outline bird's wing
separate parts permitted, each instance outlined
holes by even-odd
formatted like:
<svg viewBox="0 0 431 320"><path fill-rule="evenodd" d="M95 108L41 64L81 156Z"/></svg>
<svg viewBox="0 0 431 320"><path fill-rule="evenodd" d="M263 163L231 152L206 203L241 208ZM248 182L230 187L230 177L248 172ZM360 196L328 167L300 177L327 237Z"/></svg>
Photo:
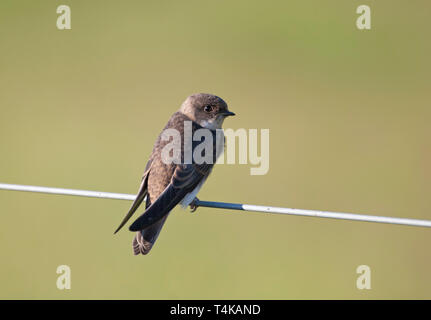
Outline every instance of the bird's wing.
<svg viewBox="0 0 431 320"><path fill-rule="evenodd" d="M165 189L155 202L150 205L146 210L129 228L130 231L137 231L142 230L160 220L168 213L183 199L185 195L193 190L210 172L212 168L213 164L183 164L177 166L172 177L170 184Z"/></svg>
<svg viewBox="0 0 431 320"><path fill-rule="evenodd" d="M147 162L146 170L143 175L141 184L137 195L128 212L114 233L114 234L118 232L121 229L134 213L140 205L144 199L147 194L148 178L151 167L152 160L150 159L148 163Z"/></svg>

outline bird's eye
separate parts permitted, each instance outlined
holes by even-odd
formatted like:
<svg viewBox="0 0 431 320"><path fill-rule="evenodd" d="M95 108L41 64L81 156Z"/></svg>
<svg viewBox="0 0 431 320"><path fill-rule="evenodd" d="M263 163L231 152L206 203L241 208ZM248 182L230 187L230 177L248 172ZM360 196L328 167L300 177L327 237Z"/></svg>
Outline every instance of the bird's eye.
<svg viewBox="0 0 431 320"><path fill-rule="evenodd" d="M204 107L204 111L208 113L212 112L213 110L213 106L209 105L208 105Z"/></svg>

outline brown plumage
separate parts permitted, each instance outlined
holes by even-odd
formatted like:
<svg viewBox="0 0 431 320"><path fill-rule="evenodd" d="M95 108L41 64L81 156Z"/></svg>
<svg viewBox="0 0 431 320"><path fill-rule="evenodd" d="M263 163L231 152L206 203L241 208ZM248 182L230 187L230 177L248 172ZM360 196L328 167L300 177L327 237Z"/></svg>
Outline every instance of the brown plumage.
<svg viewBox="0 0 431 320"><path fill-rule="evenodd" d="M154 244L171 210L179 203L185 206L190 204L210 173L215 162L221 151L216 148L217 138L216 129L220 129L225 118L234 114L228 110L227 104L219 97L208 94L197 94L188 97L179 110L174 113L163 130L174 129L180 133L182 143L176 145L174 140L164 140L161 133L154 145L152 153L146 167L138 194L129 211L115 232L119 231L130 218L146 197L146 210L128 229L138 232L133 241L133 250L135 255L148 253ZM193 158L191 162L187 162L186 152L193 152L202 141L190 141L189 146L185 141L185 123L191 124L192 133L199 129L207 128L213 137L211 147L212 153L210 163L201 163ZM166 162L162 154L163 148L170 143L181 150L179 163Z"/></svg>

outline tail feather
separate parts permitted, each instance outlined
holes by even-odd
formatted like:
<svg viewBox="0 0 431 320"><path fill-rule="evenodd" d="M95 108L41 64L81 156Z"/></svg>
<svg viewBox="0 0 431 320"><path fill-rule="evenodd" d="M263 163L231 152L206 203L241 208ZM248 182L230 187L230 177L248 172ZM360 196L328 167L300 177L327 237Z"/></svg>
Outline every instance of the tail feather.
<svg viewBox="0 0 431 320"><path fill-rule="evenodd" d="M132 244L134 255L138 255L141 254L145 255L149 253L158 237L161 230L166 220L167 214L165 217L154 224L149 226L143 230L137 232L133 240Z"/></svg>
<svg viewBox="0 0 431 320"><path fill-rule="evenodd" d="M137 232L136 235L133 240L133 243L132 243L134 255L138 255L141 254L146 255L150 251L152 247L152 243L149 242L144 239L141 232Z"/></svg>

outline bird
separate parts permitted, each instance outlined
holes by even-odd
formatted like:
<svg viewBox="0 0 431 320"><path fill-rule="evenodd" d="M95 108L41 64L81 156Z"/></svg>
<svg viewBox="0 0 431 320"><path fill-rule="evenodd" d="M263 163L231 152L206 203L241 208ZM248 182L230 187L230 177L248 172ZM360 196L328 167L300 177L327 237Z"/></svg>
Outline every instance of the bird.
<svg viewBox="0 0 431 320"><path fill-rule="evenodd" d="M145 199L145 211L130 225L129 230L136 233L132 243L134 255L147 255L154 245L165 222L172 209L179 204L184 208L190 205L193 211L197 208L197 194L209 176L217 159L223 151L224 139L222 128L225 118L236 115L229 110L226 102L216 95L204 93L198 93L188 96L179 109L173 114L156 140L150 157L146 165L145 169L137 195L128 212L114 233L116 233L123 227L136 211ZM171 133L178 132L179 140L165 138L167 133ZM202 132L201 128L209 134L200 135L201 139L191 138L195 133ZM192 134L188 134L187 129L191 129ZM174 151L167 154L166 150ZM213 139L206 139L209 135ZM170 156L176 153L176 157Z"/></svg>

